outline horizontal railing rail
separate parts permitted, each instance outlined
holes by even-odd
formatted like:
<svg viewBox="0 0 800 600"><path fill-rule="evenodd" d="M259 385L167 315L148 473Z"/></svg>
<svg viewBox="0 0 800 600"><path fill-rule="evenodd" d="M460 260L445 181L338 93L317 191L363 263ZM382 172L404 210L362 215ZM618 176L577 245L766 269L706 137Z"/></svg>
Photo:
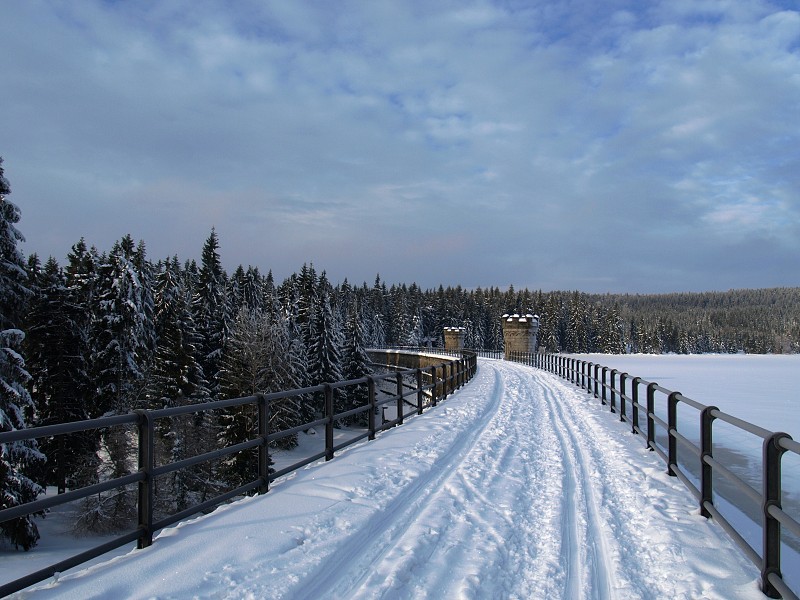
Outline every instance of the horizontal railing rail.
<svg viewBox="0 0 800 600"><path fill-rule="evenodd" d="M797 593L784 581L781 569L781 547L784 531L800 538L800 523L784 511L782 505L782 457L787 452L800 456L800 444L786 433L770 431L719 410L717 406L708 406L660 385L618 370L569 356L545 353L511 353L511 360L546 370L584 389L630 426L632 433L642 435L648 448L656 453L666 463L668 475L678 478L694 496L704 517L713 517L735 543L761 572L761 588L764 594L773 598L798 599ZM714 456L714 425L716 421L724 422L761 440L761 491L757 490ZM715 502L715 481L724 480L752 504L758 513L762 535L760 547L755 549L733 522L724 516ZM697 412L696 417L686 425L679 418L679 406L685 406ZM693 466L698 475L696 484L682 465ZM695 443L686 428L692 425L699 443ZM658 406L666 419L657 414L657 393L661 394ZM688 462L684 456L687 451L691 454ZM659 439L666 439L665 445Z"/></svg>
<svg viewBox="0 0 800 600"><path fill-rule="evenodd" d="M483 349L468 348L460 349L450 349L439 347L420 345L390 345L385 347L387 349L425 353L448 356L459 357L465 352L476 355L477 357L486 358L502 359L505 353L501 350Z"/></svg>
<svg viewBox="0 0 800 600"><path fill-rule="evenodd" d="M8 595L133 542L140 548L151 546L155 532L195 514L209 510L236 497L253 492L266 493L277 478L321 459L330 460L341 450L365 439L374 440L377 434L423 412L426 407L433 406L469 381L477 371L477 355L464 350L448 360L422 368L392 368L392 372L304 388L155 410L137 410L129 414L18 430L0 433L0 444L39 439L124 426L135 426L135 454L139 464L136 472L46 498L0 510L0 523L21 518L107 491L137 485L136 508L138 517L135 528L95 547L0 585L0 597ZM162 419L248 406L256 409L255 429L250 438L234 445L213 449L185 459L156 466L154 447L157 422ZM155 478L253 449L258 453L257 467L250 481L183 510L156 519L154 510ZM270 445L315 426L325 426L323 450L276 471L270 469ZM270 413L274 403L291 398L307 401L310 394L323 394L323 408L321 418L289 429L273 431L270 426ZM367 385L367 403L340 413L334 411L336 390ZM367 430L336 445L334 432L338 420L367 413ZM379 423L375 416L384 404L396 407L396 418ZM379 399L378 389L383 385L392 386L392 392Z"/></svg>

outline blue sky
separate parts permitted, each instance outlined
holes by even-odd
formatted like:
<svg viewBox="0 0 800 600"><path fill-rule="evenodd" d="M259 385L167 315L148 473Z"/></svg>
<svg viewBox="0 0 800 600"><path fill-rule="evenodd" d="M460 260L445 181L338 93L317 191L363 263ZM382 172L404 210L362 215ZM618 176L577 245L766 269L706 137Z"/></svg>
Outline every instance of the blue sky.
<svg viewBox="0 0 800 600"><path fill-rule="evenodd" d="M127 233L146 242L150 257L198 258L204 240L215 226L226 268L251 264L281 279L311 261L334 282L371 283L378 272L387 283L565 289L593 292L669 292L800 285L800 13L796 4L752 0L420 2L173 1L155 2L0 0L0 151L14 201L22 210L23 251L63 259L80 236L103 251Z"/></svg>

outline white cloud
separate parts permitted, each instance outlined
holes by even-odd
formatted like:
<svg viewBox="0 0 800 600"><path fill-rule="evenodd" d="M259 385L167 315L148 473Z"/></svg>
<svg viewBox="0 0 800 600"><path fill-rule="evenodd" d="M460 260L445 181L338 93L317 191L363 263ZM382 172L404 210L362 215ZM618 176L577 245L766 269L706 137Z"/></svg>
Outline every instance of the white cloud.
<svg viewBox="0 0 800 600"><path fill-rule="evenodd" d="M0 24L0 68L6 93L0 105L3 154L30 249L62 256L81 235L101 246L127 232L130 225L160 254L197 255L210 226L217 225L228 263L251 263L284 275L303 262L337 256L337 269L352 281L373 279L372 270L425 284L491 285L515 280L531 261L509 258L524 252L539 257L557 247L565 263L545 280L568 290L589 279L601 258L609 291L652 284L630 284L622 269L671 273L673 289L709 285L702 268L719 272L712 263L666 264L680 255L629 252L663 235L702 254L723 235L746 241L783 222L775 247L788 260L798 258L798 159L800 74L800 13L757 0L630 3L544 2L514 10L494 2L259 3L179 2L154 4L88 2L58 5L32 0L9 10ZM757 260L744 256L721 286L746 287L747 268L758 273ZM420 245L442 256L408 266L399 248ZM470 244L433 243L431 235ZM607 243L623 230L627 244ZM146 215L131 201L145 197Z"/></svg>

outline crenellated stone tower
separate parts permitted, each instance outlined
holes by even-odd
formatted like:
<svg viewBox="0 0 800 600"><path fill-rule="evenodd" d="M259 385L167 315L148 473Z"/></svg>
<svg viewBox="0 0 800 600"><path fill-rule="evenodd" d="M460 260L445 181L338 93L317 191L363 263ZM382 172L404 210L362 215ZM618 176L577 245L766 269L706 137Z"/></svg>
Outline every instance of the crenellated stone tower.
<svg viewBox="0 0 800 600"><path fill-rule="evenodd" d="M509 360L512 353L516 352L525 353L534 353L537 349L537 338L539 327L539 316L528 314L522 315L515 313L513 314L505 314L501 317L502 321L504 344L505 359Z"/></svg>
<svg viewBox="0 0 800 600"><path fill-rule="evenodd" d="M463 327L444 327L444 340L445 350L460 350L464 348L465 335L466 329Z"/></svg>

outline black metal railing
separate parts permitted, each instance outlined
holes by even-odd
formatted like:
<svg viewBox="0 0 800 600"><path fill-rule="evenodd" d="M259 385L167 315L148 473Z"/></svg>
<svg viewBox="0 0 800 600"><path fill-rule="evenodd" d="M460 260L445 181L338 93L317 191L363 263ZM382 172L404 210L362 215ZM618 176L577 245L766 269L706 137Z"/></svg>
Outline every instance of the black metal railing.
<svg viewBox="0 0 800 600"><path fill-rule="evenodd" d="M781 546L784 535L800 539L800 523L782 509L782 457L787 452L800 456L800 445L786 433L770 431L719 410L716 406L707 406L669 389L618 370L569 356L540 353L512 353L509 359L551 372L584 389L630 426L632 433L642 435L648 448L660 456L666 464L668 474L681 480L696 498L702 515L714 518L743 552L761 572L761 588L764 594L774 598L797 599L797 595L784 580L781 569ZM718 420L761 440L761 491L757 490L715 455L714 425ZM745 538L744 533L722 514L715 502L715 478L720 483L724 481L755 509L746 512L754 513L762 531L760 548L756 549ZM694 420L685 419L679 407L688 407L696 412ZM690 460L686 460L685 451L689 452Z"/></svg>
<svg viewBox="0 0 800 600"><path fill-rule="evenodd" d="M403 423L408 418L437 403L470 380L477 370L477 355L466 351L458 354L458 358L423 368L408 369L396 368L391 373L377 374L359 379L325 384L305 388L156 410L138 410L129 414L0 433L0 444L74 434L93 430L134 426L138 470L127 475L24 504L0 510L0 523L20 518L108 491L138 485L136 503L138 522L135 528L102 544L49 566L0 585L0 596L6 596L132 542L142 549L152 544L154 532L200 512L209 510L233 498L254 492L265 493L276 478L321 459L332 460L337 451L365 439L373 440L378 432ZM254 407L257 416L251 438L234 445L214 449L179 461L156 465L154 446L157 421L164 419L246 406ZM257 469L250 481L188 508L156 519L154 511L155 478L254 449L258 452ZM324 449L273 473L270 468L270 447L281 440L316 426L325 426ZM323 397L322 417L285 430L273 431L270 425L271 409L275 403L291 398L307 401L314 393ZM334 412L336 391L358 386L367 386L367 404L339 413ZM367 430L335 445L334 431L337 421L367 413ZM381 407L390 404L396 407L394 419L377 421L376 417ZM394 392L385 393L388 385Z"/></svg>
<svg viewBox="0 0 800 600"><path fill-rule="evenodd" d="M482 358L488 358L501 359L505 356L503 350L481 349L470 348L458 349L447 349L443 347L439 347L420 345L389 345L384 348L388 349L406 351L417 353L429 353L437 355L441 355L457 357L462 355L464 352L475 355Z"/></svg>

